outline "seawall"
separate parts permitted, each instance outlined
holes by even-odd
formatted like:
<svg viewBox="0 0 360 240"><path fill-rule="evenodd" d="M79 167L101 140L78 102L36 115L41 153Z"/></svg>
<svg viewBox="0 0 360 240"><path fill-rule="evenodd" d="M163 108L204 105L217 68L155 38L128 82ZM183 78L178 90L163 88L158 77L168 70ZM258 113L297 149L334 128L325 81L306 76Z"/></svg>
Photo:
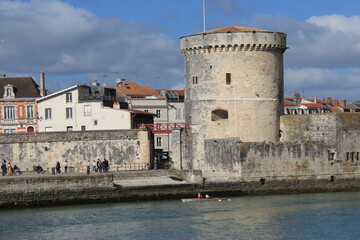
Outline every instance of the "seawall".
<svg viewBox="0 0 360 240"><path fill-rule="evenodd" d="M206 192L213 196L221 197L255 195L282 194L307 193L348 191L360 191L360 178L342 179L317 179L316 177L305 179L291 178L284 180L266 180L249 182L241 181L227 181L207 182L206 179L201 178L201 172L173 171L142 171L87 175L83 174L65 175L46 175L3 177L0 178L0 208L14 208L94 203L101 203L131 201L156 200L171 199L179 199L187 197L196 197L197 192Z"/></svg>

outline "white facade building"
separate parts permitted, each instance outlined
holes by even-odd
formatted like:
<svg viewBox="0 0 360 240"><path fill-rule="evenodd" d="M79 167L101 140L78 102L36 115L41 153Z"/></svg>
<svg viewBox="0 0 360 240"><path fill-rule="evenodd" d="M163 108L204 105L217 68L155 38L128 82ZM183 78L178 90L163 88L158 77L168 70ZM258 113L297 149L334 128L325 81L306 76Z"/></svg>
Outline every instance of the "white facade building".
<svg viewBox="0 0 360 240"><path fill-rule="evenodd" d="M132 129L132 111L127 109L111 108L116 98L114 89L95 86L81 85L77 85L49 95L36 100L38 107L38 116L39 122L38 126L39 132L62 131L74 131L97 130L122 129Z"/></svg>

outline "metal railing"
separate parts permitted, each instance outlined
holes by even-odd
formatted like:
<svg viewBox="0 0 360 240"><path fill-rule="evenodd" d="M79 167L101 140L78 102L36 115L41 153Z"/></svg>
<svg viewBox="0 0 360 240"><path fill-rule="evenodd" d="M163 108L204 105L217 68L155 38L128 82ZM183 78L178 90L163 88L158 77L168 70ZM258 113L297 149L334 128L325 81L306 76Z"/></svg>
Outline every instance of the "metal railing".
<svg viewBox="0 0 360 240"><path fill-rule="evenodd" d="M18 118L6 119L2 118L1 120L0 118L0 124L5 124L6 126L6 124L10 125L19 124L24 124L28 123L30 124L34 124L36 119L34 118Z"/></svg>
<svg viewBox="0 0 360 240"><path fill-rule="evenodd" d="M144 126L148 129L154 133L171 133L173 128L185 128L187 127L186 123L157 123L155 124L138 124L138 128L142 127L140 126Z"/></svg>
<svg viewBox="0 0 360 240"><path fill-rule="evenodd" d="M116 96L110 96L95 94L96 95L86 94L80 94L79 97L79 101L115 101L117 100Z"/></svg>
<svg viewBox="0 0 360 240"><path fill-rule="evenodd" d="M111 164L107 172L130 171L147 170L149 170L149 164L141 163L125 163L123 164ZM76 166L71 166L68 168L68 172L86 172L86 170L87 170L85 165L80 165ZM90 169L92 173L93 171L93 167L91 165ZM99 172L99 169L97 169L97 172Z"/></svg>

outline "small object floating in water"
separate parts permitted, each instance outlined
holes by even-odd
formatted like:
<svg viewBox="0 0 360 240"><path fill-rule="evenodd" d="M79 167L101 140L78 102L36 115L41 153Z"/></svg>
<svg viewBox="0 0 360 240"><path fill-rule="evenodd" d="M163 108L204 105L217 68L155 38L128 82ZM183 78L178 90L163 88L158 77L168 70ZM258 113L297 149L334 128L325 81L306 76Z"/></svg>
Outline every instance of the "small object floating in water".
<svg viewBox="0 0 360 240"><path fill-rule="evenodd" d="M181 199L181 201L184 203L188 202L205 201L212 201L214 200L221 201L222 198L189 198L185 199Z"/></svg>

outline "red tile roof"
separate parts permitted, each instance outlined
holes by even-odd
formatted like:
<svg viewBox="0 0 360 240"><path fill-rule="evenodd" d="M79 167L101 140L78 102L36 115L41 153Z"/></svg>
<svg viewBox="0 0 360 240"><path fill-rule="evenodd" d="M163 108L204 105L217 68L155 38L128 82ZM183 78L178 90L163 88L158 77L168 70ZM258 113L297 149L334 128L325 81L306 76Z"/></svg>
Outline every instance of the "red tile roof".
<svg viewBox="0 0 360 240"><path fill-rule="evenodd" d="M122 97L121 93L127 97L129 100L131 97L132 96L145 96L143 97L150 96L154 96L159 99L164 99L164 97L158 93L158 92L147 86L141 86L138 84L134 82L124 82L123 84L115 86L113 87L115 88L121 92L120 94L117 90L117 96Z"/></svg>
<svg viewBox="0 0 360 240"><path fill-rule="evenodd" d="M212 33L229 32L242 32L249 31L254 32L252 31L261 32L266 32L266 30L257 29L244 27L234 26L228 26L230 27L226 27L212 30L208 31L202 32L203 34L206 33Z"/></svg>
<svg viewBox="0 0 360 240"><path fill-rule="evenodd" d="M304 103L299 105L305 106L309 108L328 108L327 106L320 103Z"/></svg>

